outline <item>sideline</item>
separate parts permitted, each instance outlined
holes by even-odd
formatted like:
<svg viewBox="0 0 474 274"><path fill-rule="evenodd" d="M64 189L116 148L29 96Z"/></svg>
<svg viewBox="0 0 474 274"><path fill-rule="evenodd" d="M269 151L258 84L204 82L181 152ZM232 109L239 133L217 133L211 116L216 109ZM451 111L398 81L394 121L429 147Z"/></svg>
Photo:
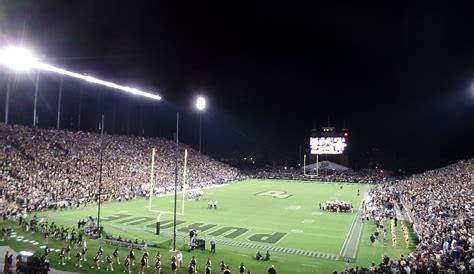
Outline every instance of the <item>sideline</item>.
<svg viewBox="0 0 474 274"><path fill-rule="evenodd" d="M361 215L360 213L362 209L362 202L366 200L368 196L368 192L366 192L362 200L358 210L354 218L349 231L339 254L346 258L350 258L355 259L356 257L359 243L362 232L363 224L361 220Z"/></svg>

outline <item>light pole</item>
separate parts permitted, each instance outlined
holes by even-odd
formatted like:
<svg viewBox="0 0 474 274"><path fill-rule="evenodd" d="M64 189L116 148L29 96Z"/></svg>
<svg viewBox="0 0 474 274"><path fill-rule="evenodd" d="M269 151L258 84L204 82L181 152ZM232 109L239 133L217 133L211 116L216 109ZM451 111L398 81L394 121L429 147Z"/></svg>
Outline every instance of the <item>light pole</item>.
<svg viewBox="0 0 474 274"><path fill-rule="evenodd" d="M8 124L9 118L9 107L10 93L12 88L13 82L13 80L12 73L8 73L7 86L5 102L5 112L4 123L7 124Z"/></svg>
<svg viewBox="0 0 474 274"><path fill-rule="evenodd" d="M33 128L35 128L37 124L38 120L37 111L37 103L39 88L39 79L40 75L39 70L36 75L35 84L34 105L33 103Z"/></svg>
<svg viewBox="0 0 474 274"><path fill-rule="evenodd" d="M196 102L195 106L199 113L199 152L201 155L202 149L202 113L206 108L206 100L203 96L199 96L196 100Z"/></svg>
<svg viewBox="0 0 474 274"><path fill-rule="evenodd" d="M100 138L100 156L99 177L99 181L98 200L97 227L99 235L101 237L100 220L101 202L102 184L102 180L103 162L104 144L103 146L104 122L104 115L102 114L100 126L101 133Z"/></svg>
<svg viewBox="0 0 474 274"><path fill-rule="evenodd" d="M13 87L14 77L16 77L16 72L28 71L32 64L36 62L36 60L32 53L27 50L22 48L12 47L8 47L0 50L0 63L8 68L12 69L14 72L8 74L7 86L5 102L5 115L4 120L7 125L9 121L9 114L10 94ZM35 95L37 90L38 78L35 85ZM35 126L35 119L33 122L33 126ZM11 75L15 73L15 76ZM34 115L35 117L35 110Z"/></svg>
<svg viewBox="0 0 474 274"><path fill-rule="evenodd" d="M176 143L175 150L175 180L174 185L175 183L174 192L174 208L173 227L173 251L176 251L176 231L177 211L177 196L178 176L178 168L179 148L179 112L177 112L176 115L176 133L175 139Z"/></svg>
<svg viewBox="0 0 474 274"><path fill-rule="evenodd" d="M61 104L62 97L63 85L63 77L61 76L60 80L59 91L58 98L57 115L57 123L56 127L59 131L60 126L60 122Z"/></svg>

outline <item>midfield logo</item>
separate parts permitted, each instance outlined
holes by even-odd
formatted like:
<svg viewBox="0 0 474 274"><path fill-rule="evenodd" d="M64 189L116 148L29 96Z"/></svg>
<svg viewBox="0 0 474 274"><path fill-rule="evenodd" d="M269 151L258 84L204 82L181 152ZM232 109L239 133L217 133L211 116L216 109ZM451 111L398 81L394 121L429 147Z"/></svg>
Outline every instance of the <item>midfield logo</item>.
<svg viewBox="0 0 474 274"><path fill-rule="evenodd" d="M256 193L256 195L261 196L269 196L275 198L281 199L285 199L291 196L293 196L292 195L284 191L280 191L271 190L267 191Z"/></svg>

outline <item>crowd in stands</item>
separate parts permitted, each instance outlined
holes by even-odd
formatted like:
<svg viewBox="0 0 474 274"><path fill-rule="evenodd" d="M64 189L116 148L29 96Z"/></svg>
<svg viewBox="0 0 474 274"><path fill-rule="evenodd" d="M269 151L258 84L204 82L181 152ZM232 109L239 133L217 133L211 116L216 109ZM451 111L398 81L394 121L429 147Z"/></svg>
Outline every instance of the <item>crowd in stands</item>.
<svg viewBox="0 0 474 274"><path fill-rule="evenodd" d="M126 200L149 195L149 186L151 155L152 148L156 148L155 169L154 174L156 185L153 195L164 194L174 191L174 143L166 139L110 135L87 132L73 132L32 128L21 126L0 124L0 189L4 198L0 204L4 217L21 211L17 204L26 204L29 211L50 207L76 207L93 203L97 197L101 146L103 150L103 200ZM384 257L382 262L373 263L370 267L347 268L343 273L474 273L473 237L474 193L474 158L442 168L411 176L394 183L386 183L381 175L375 172L325 171L321 170L318 177L304 176L302 170L261 170L253 177L267 179L289 179L360 183L380 183L371 192L364 206L365 213L364 218L372 218L380 224L393 219L399 214L404 214L411 223L417 236L416 249L413 253L396 258ZM188 148L187 182L190 189L197 189L234 180L239 177L238 170L214 160L183 145L180 152L184 155L183 149ZM65 240L69 232L65 228L49 224L25 223L22 228L26 231L33 228L57 240ZM179 157L179 177L183 178L183 157Z"/></svg>
<svg viewBox="0 0 474 274"><path fill-rule="evenodd" d="M438 169L415 175L391 185L382 185L373 190L370 195L371 199L366 204L367 214L378 222L396 217L396 211L404 213L411 222L417 237L416 249L413 253L397 258L385 257L379 265L374 262L370 268L348 268L344 273L463 273L474 273L473 235L474 231L473 217L474 213L474 159L469 159Z"/></svg>
<svg viewBox="0 0 474 274"><path fill-rule="evenodd" d="M0 123L0 188L7 200L0 205L4 213L11 214L18 210L15 201L22 201L28 205L28 210L37 210L42 208L55 206L64 207L81 206L92 202L96 199L98 192L100 157L101 145L103 149L102 199L128 200L138 196L147 196L150 188L150 172L152 148L156 148L154 175L156 183L154 195L168 193L174 191L175 147L173 142L165 139L110 135L87 132L74 132L44 129L37 129L16 125L7 125ZM181 144L179 162L179 178L182 178L183 171L184 149L188 149L187 178L188 189L201 188L234 180L238 175L238 170L199 153L187 146Z"/></svg>
<svg viewBox="0 0 474 274"><path fill-rule="evenodd" d="M302 169L295 169L289 168L285 169L279 168L277 169L260 169L253 177L260 179L278 179L295 180L312 181L335 182L358 183L378 184L384 181L384 176L374 170L359 171L357 172L349 170L341 171L320 169L317 176L315 170L307 170L305 175Z"/></svg>

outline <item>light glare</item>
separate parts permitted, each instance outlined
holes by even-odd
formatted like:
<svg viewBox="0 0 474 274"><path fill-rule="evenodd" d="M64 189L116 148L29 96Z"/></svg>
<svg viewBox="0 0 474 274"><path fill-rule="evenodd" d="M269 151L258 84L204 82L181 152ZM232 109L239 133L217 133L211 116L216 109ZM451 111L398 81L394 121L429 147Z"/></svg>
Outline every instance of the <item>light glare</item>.
<svg viewBox="0 0 474 274"><path fill-rule="evenodd" d="M14 70L21 71L25 71L34 66L35 63L37 62L33 54L29 51L23 48L15 47L8 47L0 51L0 63Z"/></svg>
<svg viewBox="0 0 474 274"><path fill-rule="evenodd" d="M12 69L17 70L24 71L32 68L57 73L79 79L92 83L109 87L113 89L121 90L133 94L156 100L162 100L161 96L134 88L126 86L122 86L112 82L106 81L86 75L70 71L37 61L34 57L32 53L25 49L16 47L8 47L0 51L0 63Z"/></svg>
<svg viewBox="0 0 474 274"><path fill-rule="evenodd" d="M206 101L204 97L200 96L199 96L196 101L196 107L198 110L203 111L206 107Z"/></svg>

